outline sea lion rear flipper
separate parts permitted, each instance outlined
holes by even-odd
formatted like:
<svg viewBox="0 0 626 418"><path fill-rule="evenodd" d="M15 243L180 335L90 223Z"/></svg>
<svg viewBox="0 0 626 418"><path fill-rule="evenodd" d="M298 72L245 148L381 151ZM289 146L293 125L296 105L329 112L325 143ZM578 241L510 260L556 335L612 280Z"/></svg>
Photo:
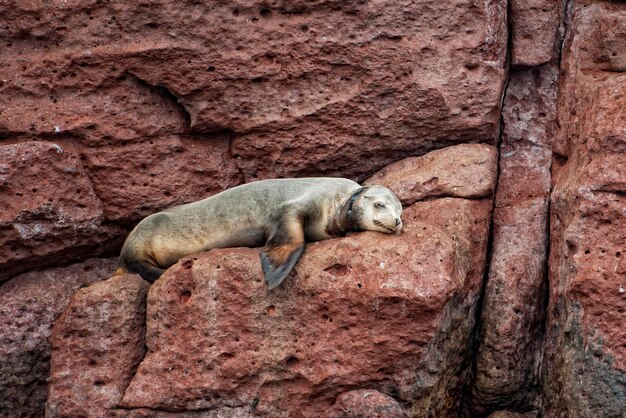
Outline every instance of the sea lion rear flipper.
<svg viewBox="0 0 626 418"><path fill-rule="evenodd" d="M118 269L115 274L124 274L129 273L134 274L138 274L145 280L152 283L158 279L163 274L165 270L155 266L148 262L143 260L127 260L125 254L121 254L118 264Z"/></svg>
<svg viewBox="0 0 626 418"><path fill-rule="evenodd" d="M138 274L145 280L153 284L166 270L154 266L149 263L145 262L139 262L132 265L133 268L130 271Z"/></svg>
<svg viewBox="0 0 626 418"><path fill-rule="evenodd" d="M304 250L304 229L302 217L294 210L285 210L280 219L274 224L264 250L260 255L261 263L269 290L271 290L279 285L288 275Z"/></svg>

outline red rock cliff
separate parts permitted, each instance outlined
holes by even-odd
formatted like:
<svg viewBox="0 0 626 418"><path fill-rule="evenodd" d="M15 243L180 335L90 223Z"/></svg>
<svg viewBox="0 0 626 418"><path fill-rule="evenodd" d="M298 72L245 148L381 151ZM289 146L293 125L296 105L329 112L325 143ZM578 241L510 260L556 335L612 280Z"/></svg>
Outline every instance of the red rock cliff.
<svg viewBox="0 0 626 418"><path fill-rule="evenodd" d="M626 208L625 135L626 5L617 2L494 0L483 2L372 1L92 2L5 1L0 7L0 318L0 416L316 416L339 417L392 416L623 416L626 412L626 361L624 357L626 306ZM187 257L151 286L134 275L111 277L122 240L136 221L157 210L198 199L254 179L311 175L343 176L393 188L404 203L405 234L392 237L367 232L309 245L286 284L268 294L262 282L257 249L226 249Z"/></svg>

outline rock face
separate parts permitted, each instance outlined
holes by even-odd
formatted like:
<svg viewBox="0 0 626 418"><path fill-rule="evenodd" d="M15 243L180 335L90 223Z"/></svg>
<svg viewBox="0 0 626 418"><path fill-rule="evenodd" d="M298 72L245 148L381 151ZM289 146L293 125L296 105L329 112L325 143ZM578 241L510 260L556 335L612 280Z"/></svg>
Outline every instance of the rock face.
<svg viewBox="0 0 626 418"><path fill-rule="evenodd" d="M548 313L544 386L544 415L549 416L622 416L626 410L626 357L624 347L626 332L623 325L626 318L626 263L623 258L626 245L626 168L625 162L626 145L626 8L624 4L603 4L586 5L575 10L570 32L564 46L563 69L559 107L561 130L554 150L556 154L551 208L550 301Z"/></svg>
<svg viewBox="0 0 626 418"><path fill-rule="evenodd" d="M104 218L103 207L96 195L92 184L86 176L78 154L71 148L64 148L54 143L29 142L10 145L0 146L0 241L0 283L16 273L48 264L50 259L63 258L69 247L73 250L72 258L101 253L106 246L119 245L114 238L120 233L120 228L103 224Z"/></svg>
<svg viewBox="0 0 626 418"><path fill-rule="evenodd" d="M47 381L49 370L50 349L48 338L51 333L53 323L66 307L72 293L81 286L109 277L114 270L115 260L109 259L91 259L85 262L66 267L26 273L17 277L0 287L0 416L42 416L47 393Z"/></svg>
<svg viewBox="0 0 626 418"><path fill-rule="evenodd" d="M516 66L538 66L552 61L556 54L556 44L559 40L558 31L565 2L564 0L510 0L509 5L509 14L511 21L511 65Z"/></svg>
<svg viewBox="0 0 626 418"><path fill-rule="evenodd" d="M76 413L76 400L80 393L95 393L94 379L116 388L104 401L95 401L91 414L125 414L124 410L211 411L220 414L237 413L266 416L359 416L379 410L401 415L425 416L433 412L446 416L460 407L462 388L469 383L469 350L484 266L494 183L484 199L465 199L454 196L416 203L405 210L403 235L388 235L370 232L309 244L293 273L282 286L268 293L262 274L257 249L221 249L184 258L152 285L148 296L146 343L148 352L135 373L130 363L119 377L86 360L88 349L110 338L111 331L101 323L100 309L85 310L82 305L94 305L124 283L120 277L92 286L79 292L54 330L50 397L47 410L61 416ZM90 336L82 341L69 340L72 328ZM374 396L368 404L356 402L368 390ZM123 386L128 385L120 402L117 396ZM495 165L493 158L489 177L494 179ZM80 311L80 324L70 320ZM128 332L124 331L120 337L126 342ZM113 341L111 347L127 346ZM107 350L123 357L116 349ZM451 159L457 150L450 149Z"/></svg>
<svg viewBox="0 0 626 418"><path fill-rule="evenodd" d="M47 391L47 416L167 417L344 416L622 416L626 415L625 300L625 141L626 4L605 0L374 1L370 0L218 1L42 2L7 0L0 9L0 352L0 416L41 416ZM109 277L115 260L87 258L116 255L127 232L145 215L263 177L341 176L395 188L404 203L406 230L400 237L364 233L309 245L293 274L277 292L267 293L261 283L257 249L229 249L193 256L171 269L148 293L147 284L134 276L119 276L79 291L54 328L50 385L47 389L50 326L78 286Z"/></svg>
<svg viewBox="0 0 626 418"><path fill-rule="evenodd" d="M75 293L63 314L55 324L50 342L53 352L50 374L51 383L46 406L46 417L83 416L103 416L102 412L118 403L137 365L145 353L145 299L149 285L137 275L122 275L96 283Z"/></svg>
<svg viewBox="0 0 626 418"><path fill-rule="evenodd" d="M497 151L494 147L478 144L465 144L434 151L420 157L408 158L389 165L365 181L364 185L381 184L395 191L403 205L409 205L428 197L445 197L450 196L468 198L482 198L490 196L493 191L496 173L493 168L497 161Z"/></svg>
<svg viewBox="0 0 626 418"><path fill-rule="evenodd" d="M538 388L546 304L546 285L545 281L547 266L549 193L550 189L551 139L556 128L556 101L558 68L552 64L533 69L516 70L511 75L503 109L504 128L500 148L500 168L493 222L493 244L481 318L480 343L476 359L476 378L473 391L473 407L476 412L486 412L498 407L511 407L522 410L539 408Z"/></svg>
<svg viewBox="0 0 626 418"><path fill-rule="evenodd" d="M506 1L492 0L477 5L445 2L428 5L416 0L380 4L359 1L269 2L258 0L244 3L158 1L109 4L91 1L54 6L15 0L3 3L0 20L11 23L0 27L4 50L0 60L0 137L11 139L0 151L0 192L18 204L0 216L0 231L7 231L6 243L0 240L0 282L24 270L82 259L95 254L113 254L132 224L158 210L203 198L229 187L259 178L316 175L346 176L360 180L393 161L457 143L474 142L494 144L497 138L500 104L505 77L506 37ZM33 149L28 160L18 164L27 147ZM27 204L33 194L38 206Z"/></svg>

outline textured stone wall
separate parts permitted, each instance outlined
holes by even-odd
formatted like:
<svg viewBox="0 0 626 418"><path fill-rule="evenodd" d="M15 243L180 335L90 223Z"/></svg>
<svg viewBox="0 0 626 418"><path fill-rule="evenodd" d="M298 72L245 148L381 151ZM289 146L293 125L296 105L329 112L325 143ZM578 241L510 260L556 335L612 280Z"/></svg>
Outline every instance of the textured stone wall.
<svg viewBox="0 0 626 418"><path fill-rule="evenodd" d="M46 2L8 0L0 4L0 349L0 416L328 416L621 416L625 415L626 363L624 356L626 308L626 174L625 137L626 5L619 2L582 0L396 1L218 1ZM392 239L369 232L310 245L285 285L268 295L260 281L257 249L228 249L189 257L151 287L135 276L110 277L124 237L136 222L154 211L202 198L242 183L267 177L341 176L394 188L405 206L406 234Z"/></svg>

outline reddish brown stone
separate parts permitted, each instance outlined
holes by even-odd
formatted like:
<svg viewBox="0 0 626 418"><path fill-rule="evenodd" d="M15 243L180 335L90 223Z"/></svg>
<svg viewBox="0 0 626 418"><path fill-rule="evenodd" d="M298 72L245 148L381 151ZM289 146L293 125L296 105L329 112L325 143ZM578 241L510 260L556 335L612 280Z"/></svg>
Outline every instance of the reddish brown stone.
<svg viewBox="0 0 626 418"><path fill-rule="evenodd" d="M75 293L70 303L55 324L50 339L52 350L49 391L46 406L46 417L89 416L105 416L108 409L117 405L135 370L145 353L145 301L149 285L137 275L121 275L92 285Z"/></svg>
<svg viewBox="0 0 626 418"><path fill-rule="evenodd" d="M93 54L87 45L77 58L68 51L78 52L70 48L62 52L45 48L29 58L28 66L18 58L14 65L20 70L11 77L7 74L2 87L9 91L16 90L16 82L27 84L32 88L28 91L13 91L13 95L4 96L5 112L0 113L0 131L12 134L33 135L61 141L69 136L79 138L79 142L92 146L119 146L125 143L139 142L149 137L157 142L160 135L186 132L186 114L164 89L151 86L121 68L117 69L104 51L96 49L95 55L100 57L96 65L86 62ZM48 16L52 16L60 10L40 10ZM20 47L12 51L17 56L23 55ZM38 79L41 85L35 85Z"/></svg>
<svg viewBox="0 0 626 418"><path fill-rule="evenodd" d="M464 142L494 143L497 136L500 100L505 79L506 33L506 2L495 0L473 4L438 2L427 5L420 1L388 2L384 7L372 2L328 1L273 3L257 0L244 5L219 2L167 2L106 4L95 2L68 3L60 7L17 1L8 2L0 13L2 20L12 23L0 29L4 43L0 66L5 69L0 86L0 135L33 135L46 140L57 131L75 138L79 147L101 145L118 148L117 155L136 152L124 145L135 142L146 148L156 147L162 137L201 133L201 139L232 133L229 156L220 163L237 165L246 182L258 177L331 174L360 178L407 155L419 155L436 148ZM211 160L223 158L218 150ZM156 150L145 155L160 155Z"/></svg>
<svg viewBox="0 0 626 418"><path fill-rule="evenodd" d="M415 203L412 207L413 211L406 214L406 221L415 221L431 223L445 230L457 244L457 267L461 276L466 276L461 289L455 296L455 303L449 305L444 312L440 334L429 350L417 374L418 395L411 411L412 416L426 417L434 415L447 416L442 411L463 411L467 409L463 402L462 390L469 385L470 376L467 361L470 351L468 344L468 338L474 330L478 297L479 299L486 260L487 243L492 205L491 199L481 199L473 200L453 198L444 198Z"/></svg>
<svg viewBox="0 0 626 418"><path fill-rule="evenodd" d="M67 267L30 272L16 277L0 286L0 416L34 416L43 416L47 390L47 381L49 369L50 348L48 342L53 323L66 306L73 292L81 286L106 278L113 272L115 263L115 259L91 259L85 262Z"/></svg>
<svg viewBox="0 0 626 418"><path fill-rule="evenodd" d="M550 142L555 130L558 68L551 64L536 68L513 71L509 82L503 108L504 125L500 155L500 169L493 223L493 243L480 326L481 343L476 356L476 374L473 390L473 410L484 413L497 408L518 408L522 410L538 406L541 352L546 304L546 265L548 241L548 206L551 159Z"/></svg>
<svg viewBox="0 0 626 418"><path fill-rule="evenodd" d="M20 272L57 263L68 262L88 255L97 255L118 244L122 229L116 226L105 225L102 205L82 167L79 157L72 147L63 147L53 143L30 142L0 146L0 282Z"/></svg>
<svg viewBox="0 0 626 418"><path fill-rule="evenodd" d="M356 390L343 393L337 397L337 399L333 405L323 413L322 418L405 418L407 414L394 398L374 390L368 390Z"/></svg>
<svg viewBox="0 0 626 418"><path fill-rule="evenodd" d="M456 401L451 395L463 384L463 356L467 354L469 334L473 325L473 315L466 315L477 300L483 263L471 264L473 260L483 260L490 202L480 207L481 202L450 198L448 202L429 202L407 209L405 232L399 237L368 232L308 245L293 274L282 287L268 294L262 278L257 249L223 249L186 258L166 272L151 288L148 300L148 353L124 396L124 407L178 410L254 406L263 415L295 414L313 417L328 408L345 387L374 386L407 402L428 398L436 411L451 411ZM435 372L436 362L431 353L444 356L445 369ZM425 223L421 219L436 218L438 213L443 215L437 222ZM414 382L417 371L430 379ZM473 208L455 205L457 201L477 205ZM455 344L461 351L447 351L447 347ZM473 239L482 245L470 248Z"/></svg>
<svg viewBox="0 0 626 418"><path fill-rule="evenodd" d="M535 66L549 62L553 60L559 38L558 33L565 2L564 0L510 0L509 5L509 13L511 29L511 64L515 66Z"/></svg>
<svg viewBox="0 0 626 418"><path fill-rule="evenodd" d="M493 146L478 144L462 144L433 151L420 157L408 158L389 165L365 181L364 185L380 184L390 188L396 193L404 205L409 205L429 197L452 197L475 198L490 197L493 193L495 182L497 165L496 161L497 151Z"/></svg>
<svg viewBox="0 0 626 418"><path fill-rule="evenodd" d="M85 168L93 181L98 195L103 200L106 217L111 220L124 221L137 220L165 208L201 199L241 183L241 177L233 164L228 162L228 137L212 140L201 140L190 136L162 135L149 146L143 143L130 144L124 147L104 147L84 148Z"/></svg>
<svg viewBox="0 0 626 418"><path fill-rule="evenodd" d="M551 248L549 268L550 298L548 315L544 378L543 416L623 416L626 411L626 353L624 349L626 310L626 278L623 259L626 246L626 135L626 77L620 68L626 53L626 4L600 2L577 8L564 49L559 112L560 130L556 149L551 206Z"/></svg>
<svg viewBox="0 0 626 418"><path fill-rule="evenodd" d="M147 354L124 397L125 407L179 410L256 404L261 414L278 415L298 412L304 416L315 416L328 407L344 386L369 385L382 380L399 391L404 399L410 396L412 369L435 332L437 316L452 294L457 279L454 275L454 242L442 232L426 225L424 230L408 226L403 238L371 233L309 245L298 265L297 271L282 288L269 293L263 280L256 249L230 249L214 251L184 260L171 269L151 289L149 297ZM431 260L419 247L434 249L439 255ZM417 252L409 264L405 260L406 251ZM416 275L432 278L428 281L415 280Z"/></svg>
<svg viewBox="0 0 626 418"><path fill-rule="evenodd" d="M376 4L335 2L322 6L318 3L299 3L294 8L299 12L286 20L270 7L271 17L257 21L259 34L267 34L277 22L285 31L273 42L265 43L258 65L249 69L234 67L221 56L214 57L216 82L222 84L229 75L243 81L234 90L203 108L197 119L244 133L233 141L234 155L243 158L239 163L245 178L301 175L320 173L362 178L376 169L407 155L419 155L431 150L462 142L494 142L498 125L497 112L502 91L505 32L505 4L496 0L472 5L438 2L427 5L417 2ZM244 56L253 46L244 45L242 52ZM249 19L251 10L245 10L241 15ZM258 133L259 127L271 132ZM328 12L334 7L342 13Z"/></svg>

